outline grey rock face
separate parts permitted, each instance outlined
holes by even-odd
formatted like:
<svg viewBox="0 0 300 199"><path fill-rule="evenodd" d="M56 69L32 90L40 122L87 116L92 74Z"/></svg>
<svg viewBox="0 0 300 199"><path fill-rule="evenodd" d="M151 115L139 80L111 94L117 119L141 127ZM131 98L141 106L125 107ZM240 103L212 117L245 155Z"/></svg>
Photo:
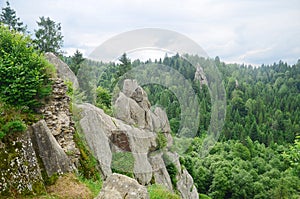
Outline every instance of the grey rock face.
<svg viewBox="0 0 300 199"><path fill-rule="evenodd" d="M31 140L32 132L30 128L27 132L20 134L15 134L13 138L7 143L1 143L0 152L1 159L0 168L0 195L4 193L9 194L13 190L20 194L26 193L39 194L45 191L44 183L42 177L36 154Z"/></svg>
<svg viewBox="0 0 300 199"><path fill-rule="evenodd" d="M148 160L147 155L150 150L156 148L155 135L153 132L148 132L131 126L126 124L122 121L111 117L107 115L100 109L90 104L82 104L77 106L81 113L80 125L87 142L89 146L100 163L102 174L106 177L111 175L112 152L131 152L135 160L134 163L134 173L137 180L142 184L147 184L150 182L152 175L152 168Z"/></svg>
<svg viewBox="0 0 300 199"><path fill-rule="evenodd" d="M198 199L199 197L197 190L193 183L193 179L186 169L182 169L179 160L179 156L177 153L171 152L167 152L167 155L177 168L179 172L178 173L176 177L177 179L177 189L180 193L182 198L185 199Z"/></svg>
<svg viewBox="0 0 300 199"><path fill-rule="evenodd" d="M116 128L115 125L110 117L104 113L104 111L90 104L83 104L76 107L81 110L81 114L80 125L85 136L87 143L97 159L99 161L102 174L105 178L112 174L110 166L111 165L112 155L109 143L109 138L111 135L111 130Z"/></svg>
<svg viewBox="0 0 300 199"><path fill-rule="evenodd" d="M97 199L125 199L123 198L130 199L149 199L149 195L146 188L138 183L137 181L133 179L123 175L114 173L115 174L113 174L107 178L103 185L103 187L100 193L96 198Z"/></svg>
<svg viewBox="0 0 300 199"><path fill-rule="evenodd" d="M48 61L54 65L57 70L58 77L59 77L66 81L67 80L72 82L75 89L79 87L79 84L77 78L73 72L69 67L67 64L62 61L56 56L52 53L48 52L49 53L45 53L45 56Z"/></svg>
<svg viewBox="0 0 300 199"><path fill-rule="evenodd" d="M155 183L163 185L169 189L170 190L172 190L172 183L170 177L166 168L166 166L162 157L162 152L157 152L159 153L151 154L149 158L153 170L153 174L155 182Z"/></svg>
<svg viewBox="0 0 300 199"><path fill-rule="evenodd" d="M72 171L75 167L74 166L69 159L54 137L51 133L45 121L43 120L42 120L32 125L33 133L35 137L35 141L37 145L38 150L37 150L45 168L46 172L49 177L56 173L63 173Z"/></svg>
<svg viewBox="0 0 300 199"><path fill-rule="evenodd" d="M50 131L66 154L71 154L70 157L73 163L76 164L78 163L80 152L76 147L73 138L75 131L75 126L69 109L70 103L70 98L66 94L67 90L67 86L65 85L63 80L59 78L55 78L57 79L53 79L52 89L53 87L52 96L47 104L40 110L43 115L47 125Z"/></svg>
<svg viewBox="0 0 300 199"><path fill-rule="evenodd" d="M116 115L117 119L107 115L100 109L90 104L85 104L77 105L77 108L81 110L81 115L80 124L88 144L101 164L101 168L105 177L110 178L111 174L111 165L113 161L112 157L114 153L123 153L127 155L129 152L134 161L132 171L136 180L143 185L148 185L153 177L155 182L164 186L173 191L171 180L166 168L165 162L162 157L162 152L157 151L156 132L163 132L167 139L169 148L173 142L170 132L170 125L166 113L160 108L156 108L154 112L151 112L150 105L145 92L142 88L138 86L136 80L125 80L123 90L119 95L115 103ZM177 180L178 180L177 187L183 199L186 198L198 199L198 194L193 184L193 180L186 170L181 168L178 154L167 151L168 156L178 169ZM115 187L111 187L98 196L102 198L124 198L124 195L118 192Z"/></svg>

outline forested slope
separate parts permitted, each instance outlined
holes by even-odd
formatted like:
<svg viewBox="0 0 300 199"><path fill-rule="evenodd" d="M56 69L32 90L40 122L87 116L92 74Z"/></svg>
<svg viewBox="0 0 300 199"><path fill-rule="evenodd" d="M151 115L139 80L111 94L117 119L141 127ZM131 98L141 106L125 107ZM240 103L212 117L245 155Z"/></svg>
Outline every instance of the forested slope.
<svg viewBox="0 0 300 199"><path fill-rule="evenodd" d="M199 157L203 140L210 124L211 110L211 104L209 88L205 84L201 84L194 79L196 70L190 63L178 55L171 57L166 57L162 60L148 61L144 63L138 60L132 62L126 57L119 63L110 63L106 64L95 62L89 60L82 64L78 74L81 87L85 92L87 100L107 110L111 110L109 100L117 83L122 75L141 64L163 64L180 72L192 84L194 92L199 96L199 126L197 134L189 148L181 158L182 163L193 177L199 193L215 198L299 198L300 176L299 160L300 152L299 139L300 127L299 123L300 115L300 60L292 66L280 61L271 65L264 65L257 67L234 64L225 64L217 57L213 59L206 59L187 55L191 59L198 59L200 65L215 64L220 71L226 92L227 105L225 122L218 142L204 159ZM174 137L180 128L180 115L181 111L178 99L169 89L157 84L143 86L152 105L165 107L169 119ZM80 73L81 69L85 73Z"/></svg>

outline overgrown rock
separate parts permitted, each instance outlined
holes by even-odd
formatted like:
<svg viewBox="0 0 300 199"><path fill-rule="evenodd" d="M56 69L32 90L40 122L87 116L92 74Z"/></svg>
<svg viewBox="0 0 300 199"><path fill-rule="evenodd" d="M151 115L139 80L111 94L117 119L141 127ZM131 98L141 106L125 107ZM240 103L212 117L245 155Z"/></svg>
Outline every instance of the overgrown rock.
<svg viewBox="0 0 300 199"><path fill-rule="evenodd" d="M12 136L6 137L2 144L0 151L0 195L5 196L11 196L16 194L20 195L31 194L40 194L45 192L45 188L37 158L31 139L32 130L30 129L24 133L17 133Z"/></svg>
<svg viewBox="0 0 300 199"><path fill-rule="evenodd" d="M51 52L47 52L46 54L45 52L45 56L48 61L54 65L57 71L57 76L65 81L71 81L73 84L74 88L79 88L79 84L77 78L73 72L66 63L65 63L59 58L52 53Z"/></svg>
<svg viewBox="0 0 300 199"><path fill-rule="evenodd" d="M68 154L72 162L77 166L80 153L78 149L76 148L75 143L73 138L75 131L75 124L72 118L72 115L70 111L70 99L66 93L68 88L67 87L62 79L58 78L53 79L52 91L52 95L48 102L45 106L41 108L41 112L44 116L44 119L50 131L66 154Z"/></svg>
<svg viewBox="0 0 300 199"><path fill-rule="evenodd" d="M133 179L123 175L114 173L115 174L113 174L107 178L103 185L102 189L100 193L96 199L125 199L149 199L149 195L146 188L138 183L137 181Z"/></svg>

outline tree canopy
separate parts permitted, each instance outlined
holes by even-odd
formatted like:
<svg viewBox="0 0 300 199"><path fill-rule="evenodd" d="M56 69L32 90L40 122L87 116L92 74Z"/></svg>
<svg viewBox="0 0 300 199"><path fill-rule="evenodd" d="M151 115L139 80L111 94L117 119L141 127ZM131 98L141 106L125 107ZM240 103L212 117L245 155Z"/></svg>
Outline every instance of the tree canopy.
<svg viewBox="0 0 300 199"><path fill-rule="evenodd" d="M61 31L61 24L56 22L52 20L49 17L45 18L44 16L39 18L41 20L37 22L39 28L35 31L35 36L34 43L36 44L37 48L43 52L51 52L57 55L59 55L62 53L61 48L63 45L63 37Z"/></svg>

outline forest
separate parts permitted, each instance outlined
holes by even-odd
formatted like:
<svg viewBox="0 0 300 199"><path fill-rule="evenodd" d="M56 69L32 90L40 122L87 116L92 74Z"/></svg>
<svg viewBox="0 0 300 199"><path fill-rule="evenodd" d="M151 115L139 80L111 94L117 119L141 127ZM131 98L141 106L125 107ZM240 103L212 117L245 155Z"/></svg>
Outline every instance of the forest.
<svg viewBox="0 0 300 199"><path fill-rule="evenodd" d="M188 148L181 156L181 162L193 177L195 184L202 198L299 198L300 168L299 162L300 154L300 126L299 122L300 114L300 60L292 66L280 61L271 65L263 65L256 67L249 65L227 64L220 61L219 57L208 59L196 57L201 65L214 64L220 72L226 92L226 118L219 139L206 157L202 158L199 155L202 149L202 144L208 132L211 114L211 105L210 90L206 84L201 84L195 78L195 67L177 54L171 57L167 56L163 59L153 61L149 60L145 62L138 60L131 61L125 53L119 59L120 63L104 63L87 60L81 63L78 75L82 90L81 96L85 96L83 100L93 103L104 110L109 114L113 114L111 103L116 85L118 81L125 77L127 72L140 65L147 64L151 67L157 64L166 65L178 71L191 83L199 101L199 125L196 136L192 140ZM174 137L178 136L180 125L180 116L181 110L178 100L169 88L156 84L150 84L143 87L147 93L152 106L159 106L164 108L167 112ZM74 57L65 57L65 61L72 65ZM177 79L170 79L171 82Z"/></svg>
<svg viewBox="0 0 300 199"><path fill-rule="evenodd" d="M214 58L204 58L193 55L184 55L166 56L158 60L149 60L144 62L139 60L132 60L124 53L116 63L105 63L94 61L84 58L82 53L77 50L73 56L65 56L61 50L63 40L60 23L56 23L49 18L40 17L37 30L35 30L34 38L30 38L27 29L7 2L0 15L1 31L0 73L1 77L0 88L0 114L7 112L11 113L0 118L0 139L4 138L15 127L17 131L24 130L26 125L36 122L35 109L40 106L44 98L51 93L50 78L53 74L53 67L44 60L43 52L52 52L61 57L70 67L78 78L80 86L79 90L74 91L73 100L80 102L89 102L101 108L109 115L114 115L112 103L119 88L120 82L125 78L133 78L129 72L144 64L151 68L160 65L165 66L180 73L192 87L193 93L195 93L199 110L189 109L185 111L198 115L197 120L198 125L184 130L188 132L194 129L196 133L192 138L187 139L189 145L181 154L180 161L192 176L201 198L266 198L273 198L277 199L290 198L298 199L300 195L300 66L300 59L296 64L289 65L282 61L269 65L254 66L241 64L230 64L222 62L219 57ZM213 66L218 70L222 81L217 83L224 86L224 93L227 103L220 106L224 120L224 125L219 130L219 139L204 157L199 156L202 152L202 146L210 130L213 109L211 87L195 78L196 67L184 57L197 61L204 70ZM166 75L165 80L172 85L178 85L172 90L159 84L148 84L143 86L153 107L159 106L166 110L169 119L174 140L182 139L179 134L182 130L181 119L182 107L173 90L183 91L181 96L188 96L183 85L175 84L179 80ZM16 121L11 115L19 114ZM223 90L215 84L215 89ZM144 71L141 76L148 74ZM208 81L212 78L207 76ZM23 80L27 81L25 85Z"/></svg>

